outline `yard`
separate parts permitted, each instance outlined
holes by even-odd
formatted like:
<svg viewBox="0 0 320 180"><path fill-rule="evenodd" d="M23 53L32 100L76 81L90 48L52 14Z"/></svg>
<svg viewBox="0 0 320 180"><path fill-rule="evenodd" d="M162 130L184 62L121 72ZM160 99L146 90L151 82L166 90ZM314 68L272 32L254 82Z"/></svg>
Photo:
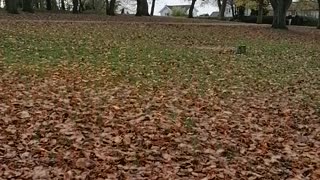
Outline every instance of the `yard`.
<svg viewBox="0 0 320 180"><path fill-rule="evenodd" d="M137 18L139 22L120 20L87 20L84 15L83 21L61 20L57 21L32 18L1 17L0 26L0 179L74 179L271 179L320 179L320 42L320 32L314 29L293 27L288 31L273 30L266 26L209 23L205 22L179 22L165 23L160 20L154 23L149 19ZM233 50L240 45L247 46L247 54L236 55Z"/></svg>

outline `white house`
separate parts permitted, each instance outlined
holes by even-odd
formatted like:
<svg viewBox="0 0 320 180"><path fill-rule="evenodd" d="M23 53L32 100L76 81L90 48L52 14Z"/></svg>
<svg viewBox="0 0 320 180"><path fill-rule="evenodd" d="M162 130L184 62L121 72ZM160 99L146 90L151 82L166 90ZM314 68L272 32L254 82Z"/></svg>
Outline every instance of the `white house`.
<svg viewBox="0 0 320 180"><path fill-rule="evenodd" d="M287 12L287 16L288 15L296 16L294 15L310 17L314 18L318 18L319 14L318 4L315 2L309 1L311 2L308 1L304 2L293 2Z"/></svg>
<svg viewBox="0 0 320 180"><path fill-rule="evenodd" d="M226 7L224 16L227 18L233 17L232 13L232 9L230 5L227 5ZM219 15L219 11L215 11L213 12L212 12L210 16L213 17L218 17ZM246 8L244 13L245 13L244 15L246 16L250 16L251 12L251 10L247 8Z"/></svg>
<svg viewBox="0 0 320 180"><path fill-rule="evenodd" d="M187 15L189 14L189 10L191 6L189 5L166 5L159 11L161 16L172 16L172 13L174 9L180 9ZM198 11L195 7L193 11L193 16L196 17L198 12Z"/></svg>

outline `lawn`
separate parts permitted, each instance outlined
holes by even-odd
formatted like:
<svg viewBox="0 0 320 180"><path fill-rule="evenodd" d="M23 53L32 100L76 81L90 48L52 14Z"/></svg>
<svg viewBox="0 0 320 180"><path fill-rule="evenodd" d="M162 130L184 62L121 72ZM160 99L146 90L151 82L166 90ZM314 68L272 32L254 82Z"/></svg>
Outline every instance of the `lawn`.
<svg viewBox="0 0 320 180"><path fill-rule="evenodd" d="M96 179L248 179L320 179L320 161L319 157L320 139L320 34L317 30L294 27L287 31L274 30L264 26L257 26L205 23L147 23L140 19L137 23L121 21L50 22L40 21L0 21L0 177L6 179L63 179L81 178ZM247 48L247 54L236 55L234 48L244 44Z"/></svg>

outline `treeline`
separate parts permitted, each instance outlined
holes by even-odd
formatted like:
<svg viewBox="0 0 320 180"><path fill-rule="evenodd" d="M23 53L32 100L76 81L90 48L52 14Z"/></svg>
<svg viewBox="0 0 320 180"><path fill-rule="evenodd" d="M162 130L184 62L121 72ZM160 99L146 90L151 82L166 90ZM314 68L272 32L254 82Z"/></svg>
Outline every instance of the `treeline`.
<svg viewBox="0 0 320 180"><path fill-rule="evenodd" d="M21 10L25 12L34 13L35 9L45 9L49 11L54 10L67 10L71 11L75 14L86 10L95 10L95 7L98 5L103 8L104 8L107 15L115 15L116 10L119 5L119 2L115 0L4 0L4 5L7 12L15 14L19 13L18 9L23 9ZM153 15L154 9L155 0L153 2L151 14L149 14L148 9L148 0L135 0L137 4L137 8L136 13L137 16L146 16Z"/></svg>
<svg viewBox="0 0 320 180"><path fill-rule="evenodd" d="M22 11L33 13L35 8L40 9L46 9L49 11L53 9L66 10L71 10L72 7L72 13L78 13L87 9L95 9L95 3L99 3L103 5L107 15L115 15L115 12L119 4L119 0L53 0L4 0L6 9L9 13L13 13L15 14L19 13L17 8L22 8ZM239 11L238 14L241 15L241 12L245 12L243 8L234 8L234 2L245 1L245 3L254 2L258 4L257 15L257 22L262 24L263 18L264 6L270 2L273 10L273 14L272 27L275 28L286 29L286 15L288 10L292 3L292 0L268 0L268 2L264 2L267 0L216 0L219 10L219 18L224 20L224 16L227 6L231 6L233 15L235 11ZM136 16L148 16L153 15L156 0L152 0L151 13L149 14L148 4L148 0L131 0L135 1L137 6L136 11ZM197 0L188 0L191 1L191 6L189 9L189 13L188 17L191 18L193 17L193 12L195 4ZM310 0L313 1L317 1L319 8L318 28L320 29L320 0ZM203 2L208 2L211 0L200 0ZM121 11L124 13L124 10Z"/></svg>

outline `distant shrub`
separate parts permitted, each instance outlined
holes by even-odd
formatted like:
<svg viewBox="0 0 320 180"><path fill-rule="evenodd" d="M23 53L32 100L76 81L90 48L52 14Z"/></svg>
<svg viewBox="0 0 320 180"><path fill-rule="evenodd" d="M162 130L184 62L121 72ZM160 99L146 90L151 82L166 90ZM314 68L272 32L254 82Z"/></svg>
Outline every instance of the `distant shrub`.
<svg viewBox="0 0 320 180"><path fill-rule="evenodd" d="M290 17L292 18L291 25L306 26L316 26L317 24L317 18L302 16L297 16L295 17ZM244 16L240 21L248 23L256 23L257 17L255 16ZM273 16L263 16L263 24L272 24L273 20ZM286 21L287 25L289 21L289 17L288 16ZM236 20L236 17L235 19L232 20Z"/></svg>
<svg viewBox="0 0 320 180"><path fill-rule="evenodd" d="M303 16L301 17L300 15L300 20L296 20L296 25L305 26L317 26L318 20L317 18Z"/></svg>
<svg viewBox="0 0 320 180"><path fill-rule="evenodd" d="M185 11L184 10L184 9L176 7L177 8L173 8L172 11L172 16L181 17L182 16L186 16L187 15Z"/></svg>

